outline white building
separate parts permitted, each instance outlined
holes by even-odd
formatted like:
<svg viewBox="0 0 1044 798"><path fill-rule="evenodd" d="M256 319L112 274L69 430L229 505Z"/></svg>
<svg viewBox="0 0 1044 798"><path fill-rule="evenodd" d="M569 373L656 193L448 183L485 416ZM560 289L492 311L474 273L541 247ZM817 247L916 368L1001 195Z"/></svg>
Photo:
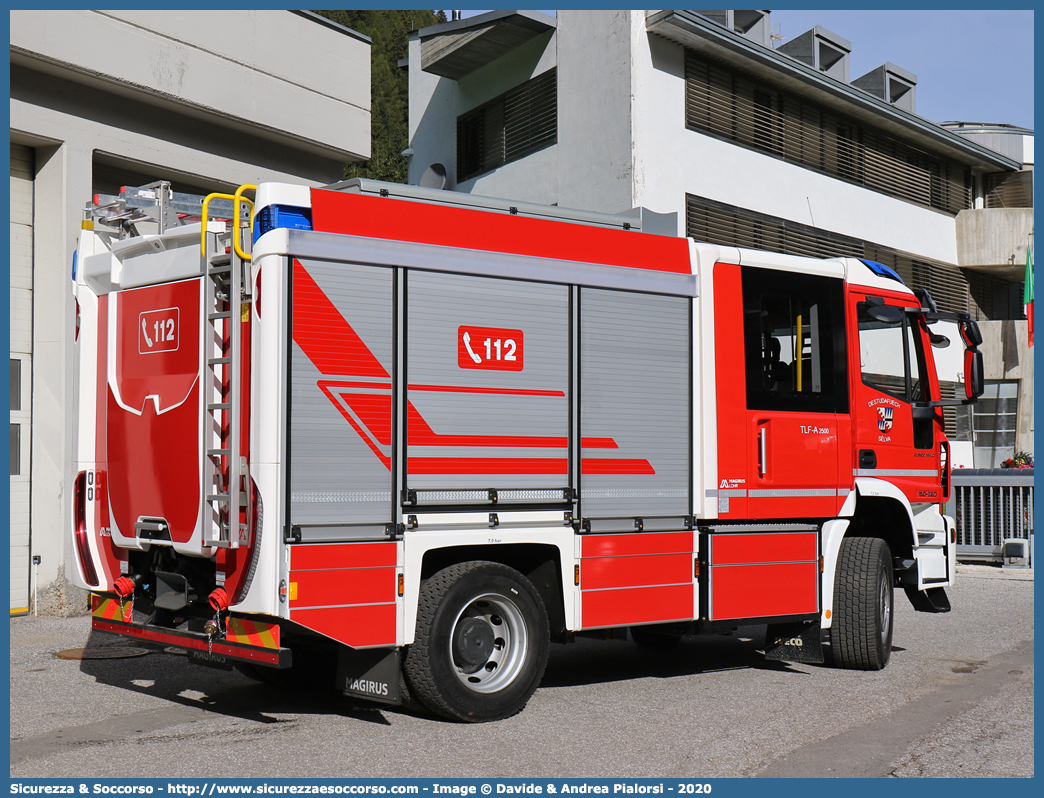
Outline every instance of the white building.
<svg viewBox="0 0 1044 798"><path fill-rule="evenodd" d="M83 207L95 193L118 193L120 187L168 179L177 192L208 193L273 179L320 186L341 179L344 161L367 159L370 149L370 43L366 37L305 12L271 11L12 11L10 15L11 286L11 613L26 612L34 598L40 612L79 612L86 608L86 597L69 589L64 576L64 542L71 512L72 343L77 330L69 274Z"/></svg>
<svg viewBox="0 0 1044 798"><path fill-rule="evenodd" d="M998 401L980 402L975 413L946 411L958 465L990 467L1017 449L1032 450L1032 363L1022 311L1021 282L1032 225L1032 192L1022 192L1019 208L996 208L1003 185L1011 198L1032 178L1032 131L1021 131L1018 145L997 130L965 130L933 123L916 114L916 76L889 62L862 76L849 75L850 41L819 26L774 49L768 11L559 11L557 19L532 11L496 11L419 30L409 42L411 182L464 192L622 214L641 207L667 217L643 220L646 228L717 243L822 257L847 255L880 261L896 269L911 286L928 288L942 310L967 311L983 322L989 390ZM956 391L959 368L943 357L944 392Z"/></svg>

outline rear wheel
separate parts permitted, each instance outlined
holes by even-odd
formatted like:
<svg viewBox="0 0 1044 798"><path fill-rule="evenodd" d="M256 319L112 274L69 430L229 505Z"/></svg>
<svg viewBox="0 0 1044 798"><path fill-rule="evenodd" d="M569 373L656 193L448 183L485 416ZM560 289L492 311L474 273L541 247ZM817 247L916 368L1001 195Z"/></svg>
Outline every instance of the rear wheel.
<svg viewBox="0 0 1044 798"><path fill-rule="evenodd" d="M886 665L890 657L893 626L894 596L890 549L880 538L852 537L843 539L839 551L835 573L833 603L834 615L831 630L831 648L834 664L845 669L878 670Z"/></svg>
<svg viewBox="0 0 1044 798"><path fill-rule="evenodd" d="M549 626L546 610L537 591L523 575L506 566L494 562L476 561L453 565L435 574L423 586L419 597L416 636L404 660L403 670L410 692L432 711L452 719L471 722L492 721L519 713L539 685L549 655Z"/></svg>

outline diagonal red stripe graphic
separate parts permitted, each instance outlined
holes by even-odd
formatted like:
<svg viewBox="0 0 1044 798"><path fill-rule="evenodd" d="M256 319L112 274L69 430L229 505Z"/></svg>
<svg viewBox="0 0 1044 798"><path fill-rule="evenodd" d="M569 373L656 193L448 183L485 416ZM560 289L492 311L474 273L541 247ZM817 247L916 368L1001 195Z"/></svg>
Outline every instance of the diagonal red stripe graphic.
<svg viewBox="0 0 1044 798"><path fill-rule="evenodd" d="M302 265L295 258L293 276L293 338L319 371L325 376L344 375L389 378L388 373Z"/></svg>

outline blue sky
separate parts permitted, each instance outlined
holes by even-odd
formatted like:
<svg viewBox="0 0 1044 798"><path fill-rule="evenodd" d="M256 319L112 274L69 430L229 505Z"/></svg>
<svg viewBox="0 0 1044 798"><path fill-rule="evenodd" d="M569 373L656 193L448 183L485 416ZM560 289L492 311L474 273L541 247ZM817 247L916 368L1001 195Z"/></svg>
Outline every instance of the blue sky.
<svg viewBox="0 0 1044 798"><path fill-rule="evenodd" d="M917 113L933 122L954 121L1001 123L1034 128L1034 11L1025 10L907 10L829 11L772 10L771 19L773 30L789 41L817 24L851 42L850 77L855 79L888 61L917 75ZM483 12L463 11L464 17Z"/></svg>

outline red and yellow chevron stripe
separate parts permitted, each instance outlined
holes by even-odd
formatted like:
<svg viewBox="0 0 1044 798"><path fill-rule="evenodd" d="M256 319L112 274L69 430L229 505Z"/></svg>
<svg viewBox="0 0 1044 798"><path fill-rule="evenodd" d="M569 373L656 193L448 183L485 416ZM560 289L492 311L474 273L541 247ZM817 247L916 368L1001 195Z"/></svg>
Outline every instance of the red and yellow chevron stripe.
<svg viewBox="0 0 1044 798"><path fill-rule="evenodd" d="M226 642L235 643L273 649L279 648L279 625L233 617L229 617L227 621L226 634Z"/></svg>
<svg viewBox="0 0 1044 798"><path fill-rule="evenodd" d="M129 600L122 602L118 600L101 596L93 595L92 600L93 607L92 614L93 617L105 620L113 620L125 622L130 622L132 618L132 602Z"/></svg>

